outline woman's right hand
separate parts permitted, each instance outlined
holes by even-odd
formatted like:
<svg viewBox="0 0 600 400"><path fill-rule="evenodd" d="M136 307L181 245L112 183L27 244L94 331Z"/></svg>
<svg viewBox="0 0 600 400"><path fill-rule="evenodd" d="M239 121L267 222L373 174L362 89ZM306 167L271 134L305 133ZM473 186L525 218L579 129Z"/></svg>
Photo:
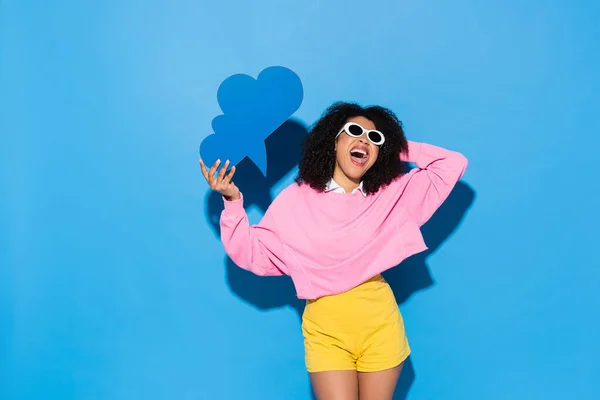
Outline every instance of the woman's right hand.
<svg viewBox="0 0 600 400"><path fill-rule="evenodd" d="M237 187L232 181L232 178L237 167L233 166L228 174L225 173L230 163L228 159L215 177L215 174L221 162L218 159L208 171L202 159L199 160L199 161L203 175L211 189L219 193L229 201L238 200L241 198L240 190Z"/></svg>

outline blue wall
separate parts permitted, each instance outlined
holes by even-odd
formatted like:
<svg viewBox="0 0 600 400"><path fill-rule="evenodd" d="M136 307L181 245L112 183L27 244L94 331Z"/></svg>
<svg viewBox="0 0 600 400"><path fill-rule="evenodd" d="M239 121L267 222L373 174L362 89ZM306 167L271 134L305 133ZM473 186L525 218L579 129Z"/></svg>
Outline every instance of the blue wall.
<svg viewBox="0 0 600 400"><path fill-rule="evenodd" d="M293 119L267 140L270 174L264 179L251 163L241 164L238 178L251 199L247 212L257 222L271 198L294 178L297 153L294 146L327 105L339 99L381 104L394 109L405 124L408 137L462 151L470 160L469 170L449 200L424 230L431 249L388 273L400 302L413 352L399 386L397 398L422 399L598 399L600 261L597 257L600 193L597 165L600 144L599 9L597 2L392 1L227 1L158 0L89 2L57 0L51 2L6 0L0 3L0 196L0 399L311 399L309 384L304 368L300 320L301 307L287 278L255 278L228 263L214 226L222 205L208 192L197 165L198 145L211 132L210 121L221 112L215 98L220 82L236 72L256 76L264 67L283 64L301 77L306 98Z"/></svg>

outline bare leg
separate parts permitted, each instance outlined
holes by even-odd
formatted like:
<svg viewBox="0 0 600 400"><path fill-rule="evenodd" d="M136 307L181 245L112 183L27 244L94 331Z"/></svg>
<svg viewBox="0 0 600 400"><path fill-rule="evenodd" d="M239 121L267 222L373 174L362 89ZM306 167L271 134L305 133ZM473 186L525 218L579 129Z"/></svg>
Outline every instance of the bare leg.
<svg viewBox="0 0 600 400"><path fill-rule="evenodd" d="M359 396L360 400L392 400L398 379L402 369L403 364L401 364L394 368L377 372L362 372L358 373L359 391Z"/></svg>
<svg viewBox="0 0 600 400"><path fill-rule="evenodd" d="M358 400L358 381L357 372L354 370L343 370L341 371L328 371L312 373L311 372L310 377L314 392L318 400Z"/></svg>

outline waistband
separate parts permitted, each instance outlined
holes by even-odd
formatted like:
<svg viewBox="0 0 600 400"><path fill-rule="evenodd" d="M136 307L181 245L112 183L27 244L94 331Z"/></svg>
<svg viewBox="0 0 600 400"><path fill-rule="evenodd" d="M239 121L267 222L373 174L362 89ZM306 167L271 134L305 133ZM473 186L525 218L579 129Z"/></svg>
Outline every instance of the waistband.
<svg viewBox="0 0 600 400"><path fill-rule="evenodd" d="M333 299L339 299L347 297L353 297L353 294L358 294L361 292L367 292L379 289L383 289L390 290L389 285L382 275L378 274L354 287L345 292L337 294L325 296L320 298L307 300L306 302L307 306L316 302L324 302L325 300L329 301Z"/></svg>

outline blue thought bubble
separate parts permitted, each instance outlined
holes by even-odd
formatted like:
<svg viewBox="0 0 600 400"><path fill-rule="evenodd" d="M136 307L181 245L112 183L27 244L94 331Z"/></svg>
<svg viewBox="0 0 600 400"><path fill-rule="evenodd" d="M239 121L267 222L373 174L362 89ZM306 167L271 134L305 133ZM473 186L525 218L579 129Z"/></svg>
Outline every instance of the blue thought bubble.
<svg viewBox="0 0 600 400"><path fill-rule="evenodd" d="M267 164L265 144L265 139L271 134L299 109L303 99L303 88L300 78L294 72L287 68L278 66L263 69L256 79L244 74L238 74L231 76L221 83L217 93L217 99L223 113L213 119L212 126L214 133L206 137L200 145L199 151L201 157L208 166L212 165L217 159L230 160L231 166L235 165L247 157L257 166L265 177L267 172Z"/></svg>

